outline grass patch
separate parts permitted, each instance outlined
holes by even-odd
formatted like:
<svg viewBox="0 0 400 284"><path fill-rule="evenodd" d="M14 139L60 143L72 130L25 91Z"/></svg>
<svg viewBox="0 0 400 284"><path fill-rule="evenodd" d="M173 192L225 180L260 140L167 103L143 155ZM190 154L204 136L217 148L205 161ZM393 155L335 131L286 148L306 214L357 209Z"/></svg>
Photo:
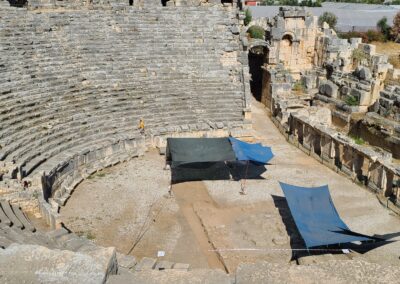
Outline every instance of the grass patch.
<svg viewBox="0 0 400 284"><path fill-rule="evenodd" d="M300 81L302 80L298 81L293 85L292 90L299 94L304 93L305 93L306 88L305 87L302 81Z"/></svg>
<svg viewBox="0 0 400 284"><path fill-rule="evenodd" d="M355 136L350 136L354 141L357 145L363 145L365 144L365 140L363 138Z"/></svg>
<svg viewBox="0 0 400 284"><path fill-rule="evenodd" d="M98 177L101 178L106 176L106 174L101 172L100 172L93 174L88 177L87 179L93 179Z"/></svg>

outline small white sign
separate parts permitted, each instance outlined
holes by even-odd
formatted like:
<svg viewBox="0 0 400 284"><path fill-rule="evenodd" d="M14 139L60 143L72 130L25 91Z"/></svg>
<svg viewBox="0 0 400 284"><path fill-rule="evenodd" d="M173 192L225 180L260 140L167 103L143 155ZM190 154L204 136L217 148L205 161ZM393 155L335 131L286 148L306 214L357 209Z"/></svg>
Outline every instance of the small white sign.
<svg viewBox="0 0 400 284"><path fill-rule="evenodd" d="M342 249L342 252L345 254L349 254L350 252L350 250L348 249Z"/></svg>
<svg viewBox="0 0 400 284"><path fill-rule="evenodd" d="M157 256L157 257L161 257L165 256L165 251L158 251Z"/></svg>

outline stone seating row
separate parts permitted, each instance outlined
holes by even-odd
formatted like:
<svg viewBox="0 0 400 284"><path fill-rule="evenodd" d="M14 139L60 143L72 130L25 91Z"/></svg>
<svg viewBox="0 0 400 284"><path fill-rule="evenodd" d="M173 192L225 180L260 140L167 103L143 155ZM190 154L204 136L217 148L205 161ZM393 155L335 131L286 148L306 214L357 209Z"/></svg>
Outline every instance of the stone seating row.
<svg viewBox="0 0 400 284"><path fill-rule="evenodd" d="M214 105L207 105L211 99L216 104L223 104L235 99L240 99L240 92L228 88L227 91L231 92L229 96L225 97L223 95L224 90L219 90L219 86L217 90L209 89L209 87L196 86L192 93L188 94L187 91L182 90L182 93L176 92L165 92L166 96L148 97L144 94L143 97L135 95L136 96L125 95L123 98L119 93L109 94L109 97L105 97L94 96L86 96L82 95L82 99L78 100L74 98L69 101L67 96L61 96L57 102L57 100L49 101L48 98L43 102L40 96L37 101L29 101L24 104L17 100L11 101L11 105L15 103L17 107L9 109L4 109L1 115L4 125L9 125L10 126L24 119L23 113L28 113L33 119L35 111L41 112L43 110L43 106L52 105L52 107L46 109L45 113L51 115L52 110L59 111L64 111L64 105L66 109L76 107L80 107L84 110L92 109L96 110L96 106L100 107L102 103L106 103L111 107L114 105L121 105L132 102L133 103L143 102L146 106L150 107L154 104L161 103L171 103L176 102L179 107L185 100L190 106L192 102L203 102L204 106L204 110L212 109ZM86 109L88 103L93 103L90 108ZM197 88L202 88L198 92Z"/></svg>
<svg viewBox="0 0 400 284"><path fill-rule="evenodd" d="M50 184L63 184L63 177L76 171L66 172L61 168L74 159L84 156L85 151L96 153L119 142L122 134L128 134L127 139L141 139L137 129L138 119L144 117L148 136L171 132L200 131L240 126L243 119L244 94L238 67L224 65L221 60L227 46L230 51L239 50L238 37L231 32L231 26L237 24L236 14L222 9L209 9L197 7L177 9L153 8L155 9L119 9L115 10L85 9L62 12L48 10L44 13L29 12L23 9L0 13L2 20L0 24L0 52L5 55L0 61L0 121L0 159L8 163L14 162L21 177L35 177L45 171ZM95 163L111 163L112 157L106 155ZM116 152L115 160L128 158L130 154ZM70 181L70 186L79 181L79 177ZM91 169L100 169L95 164Z"/></svg>
<svg viewBox="0 0 400 284"><path fill-rule="evenodd" d="M52 111L53 109L55 114L57 111L63 114L69 114L70 111L73 116L74 107L80 107L85 111L85 115L89 116L96 115L97 107L94 106L86 108L90 103L96 104L96 102L91 102L90 98L88 98L87 106L83 102L78 102L77 104L69 103L64 109L61 105L54 103L56 105L52 108L48 108L44 113L46 115L40 115L41 110L40 107L40 102L35 105L37 109L24 106L21 107L25 108L26 117L20 112L14 116L18 117L14 120L10 120L2 116L4 124L3 127L7 130L12 129L13 125L18 125L18 123L24 123L24 121L30 118L30 122L36 122L35 118L41 119L43 123L49 123L48 119L51 119L53 115ZM165 99L163 98L157 99L156 97L153 101L146 102L146 107L150 108L159 106L160 107L167 103L162 112L167 113L171 111L175 114L179 114L178 110L181 108L183 115L187 109L187 104L183 103L185 100L179 100L179 94L176 99L170 97ZM203 103L210 103L214 102L214 105L207 106L203 106L203 110L218 110L218 107L223 106L222 104L231 102L234 107L235 103L234 98L240 103L241 102L240 93L237 93L236 96L231 96L227 98L222 97L217 99L215 98L214 94L203 96L201 102ZM129 105L130 102L135 103L131 108L138 108L140 105L137 100L118 100L117 98L115 103L110 102L110 98L107 103L111 110L113 106L122 108L114 111L119 111L123 112L123 106ZM189 105L197 106L195 97L186 99ZM35 114L34 110L38 111L38 114ZM104 110L100 110L97 112L104 112Z"/></svg>

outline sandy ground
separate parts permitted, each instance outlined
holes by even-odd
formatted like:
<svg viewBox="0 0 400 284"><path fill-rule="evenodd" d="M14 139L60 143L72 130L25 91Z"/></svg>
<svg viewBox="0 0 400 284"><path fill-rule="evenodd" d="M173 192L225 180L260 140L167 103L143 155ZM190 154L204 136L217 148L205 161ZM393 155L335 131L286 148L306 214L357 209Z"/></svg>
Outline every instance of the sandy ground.
<svg viewBox="0 0 400 284"><path fill-rule="evenodd" d="M252 262L264 260L274 263L287 263L305 254L292 252L290 248L304 248L303 243L297 232L281 190L278 181L304 186L315 186L329 184L332 197L340 215L350 228L360 233L382 235L400 232L400 218L393 215L381 206L373 194L327 168L285 141L268 117L266 111L258 102L253 101L253 124L255 140L271 147L276 155L259 179L250 179L246 181L247 195L239 194L241 181L205 181L180 183L173 186L173 197L169 198L168 191L170 172L163 170L165 157L152 150L144 156L105 170L82 183L75 191L60 214L67 228L85 235L102 246L114 246L122 253L129 253L140 258L144 256L156 257L158 250L166 251L163 259L175 262L189 263L194 268L219 268L233 273L240 262ZM300 263L304 263L304 259L311 259L318 262L327 259L352 259L361 258L368 261L396 265L400 264L400 242L394 242L362 254L354 252L348 255L339 254L333 255L329 254L300 258ZM249 176L251 177L257 169L252 168ZM391 240L400 240L398 235Z"/></svg>

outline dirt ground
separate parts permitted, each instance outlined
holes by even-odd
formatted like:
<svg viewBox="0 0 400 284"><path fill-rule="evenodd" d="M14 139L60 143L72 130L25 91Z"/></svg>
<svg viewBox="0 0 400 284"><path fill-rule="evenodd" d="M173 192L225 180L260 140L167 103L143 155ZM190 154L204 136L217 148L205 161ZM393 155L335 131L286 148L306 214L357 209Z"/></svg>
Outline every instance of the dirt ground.
<svg viewBox="0 0 400 284"><path fill-rule="evenodd" d="M139 259L144 256L157 258L157 251L166 251L163 259L175 262L189 263L192 268L219 268L229 272L234 272L240 262L253 262L264 260L274 263L287 263L307 254L290 249L305 248L292 219L278 181L304 186L317 186L329 183L332 198L342 218L352 230L369 235L377 234L392 240L400 240L399 234L391 235L387 234L400 232L400 218L394 215L381 206L374 195L345 178L330 170L285 141L268 117L266 111L258 102L253 101L253 126L255 140L271 147L276 156L257 179L246 180L247 195L240 195L241 182L229 180L187 182L173 185L172 197L167 193L171 172L163 169L165 157L159 155L156 150L151 150L144 156L105 170L80 184L60 213L66 226L73 231L85 235L99 245L114 246L122 253L134 255ZM368 261L396 265L400 264L400 242L394 242L384 246L360 253L353 252L348 255L325 253L321 255L301 258L300 262L311 261L322 261L333 258L338 259L360 258ZM249 177L254 176L260 169L251 167Z"/></svg>

